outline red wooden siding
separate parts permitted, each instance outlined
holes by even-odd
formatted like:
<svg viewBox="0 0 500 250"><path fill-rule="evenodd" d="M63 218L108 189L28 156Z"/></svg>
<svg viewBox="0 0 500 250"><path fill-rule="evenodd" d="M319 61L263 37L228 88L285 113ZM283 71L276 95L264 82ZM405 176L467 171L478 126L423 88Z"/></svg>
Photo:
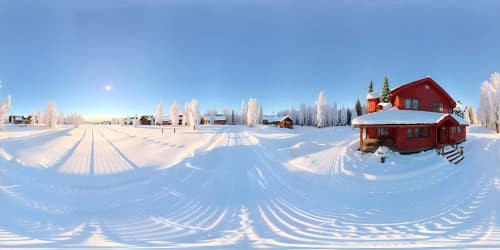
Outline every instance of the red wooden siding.
<svg viewBox="0 0 500 250"><path fill-rule="evenodd" d="M436 138L436 126L409 126L407 127L402 127L397 130L395 141L396 146L398 150L402 152L409 151L420 151L425 149L429 149L435 146ZM421 136L417 137L408 138L407 134L407 130L416 128L420 128L420 132ZM428 136L424 137L422 136L423 132L422 132L424 128L427 128L429 133Z"/></svg>
<svg viewBox="0 0 500 250"><path fill-rule="evenodd" d="M400 109L405 109L405 100L408 98L415 99L419 100L419 110L425 111L436 112L440 112L437 110L433 110L433 102L437 104L443 104L444 108L443 113L450 113L451 109L451 105L447 97L445 96L432 85L425 82L404 89L398 92L394 99L394 105ZM425 87L428 86L428 88Z"/></svg>

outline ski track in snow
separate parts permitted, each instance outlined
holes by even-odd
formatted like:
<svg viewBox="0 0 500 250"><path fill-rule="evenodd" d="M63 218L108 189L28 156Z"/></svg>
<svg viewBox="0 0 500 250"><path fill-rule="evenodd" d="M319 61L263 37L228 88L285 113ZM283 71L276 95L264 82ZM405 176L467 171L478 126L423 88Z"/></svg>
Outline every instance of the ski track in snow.
<svg viewBox="0 0 500 250"><path fill-rule="evenodd" d="M293 131L271 127L247 128L236 126L206 126L196 130L179 127L175 133L167 126L163 135L157 127L89 126L81 129L48 131L38 129L25 132L18 128L0 142L0 147L6 156L0 159L0 248L131 248L138 247L161 248L314 248L318 249L387 248L500 249L499 199L500 195L500 169L496 166L500 152L499 136L471 127L465 147L465 160L455 167L433 151L409 155L391 155L385 164L378 163L374 155L357 153L358 131L351 128L320 129L296 127ZM51 160L41 168L29 165L35 159L43 159L45 153ZM55 147L38 152L37 145L21 148L38 142Z"/></svg>

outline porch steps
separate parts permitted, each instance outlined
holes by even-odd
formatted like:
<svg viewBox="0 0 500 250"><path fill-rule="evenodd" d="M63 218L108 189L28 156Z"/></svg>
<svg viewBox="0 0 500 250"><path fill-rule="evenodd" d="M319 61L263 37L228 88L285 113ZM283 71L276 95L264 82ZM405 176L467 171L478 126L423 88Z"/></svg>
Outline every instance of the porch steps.
<svg viewBox="0 0 500 250"><path fill-rule="evenodd" d="M461 162L464 158L464 157L459 148L452 148L452 149L443 153L443 155L450 163L457 164Z"/></svg>

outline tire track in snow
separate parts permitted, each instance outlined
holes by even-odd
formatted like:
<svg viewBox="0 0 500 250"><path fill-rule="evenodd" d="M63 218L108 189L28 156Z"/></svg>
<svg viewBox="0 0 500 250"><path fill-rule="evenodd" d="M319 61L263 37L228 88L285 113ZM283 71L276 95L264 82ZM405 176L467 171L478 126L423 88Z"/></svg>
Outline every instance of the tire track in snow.
<svg viewBox="0 0 500 250"><path fill-rule="evenodd" d="M123 155L103 133L100 128L96 128L96 132L97 136L95 146L94 162L95 172L96 175L102 175L113 174L132 170L137 168L133 162L132 162Z"/></svg>
<svg viewBox="0 0 500 250"><path fill-rule="evenodd" d="M81 140L69 154L65 159L65 160L58 169L58 172L68 174L87 175L91 175L91 169L93 149L92 145L93 141L92 129L91 127L86 129L84 135ZM91 131L90 133L86 130L90 129Z"/></svg>

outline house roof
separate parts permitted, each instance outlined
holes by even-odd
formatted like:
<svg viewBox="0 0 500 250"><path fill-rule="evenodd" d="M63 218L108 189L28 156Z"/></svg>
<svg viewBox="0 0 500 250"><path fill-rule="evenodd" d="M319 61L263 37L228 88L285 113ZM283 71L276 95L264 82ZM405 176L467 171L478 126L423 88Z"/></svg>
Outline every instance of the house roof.
<svg viewBox="0 0 500 250"><path fill-rule="evenodd" d="M380 98L380 94L376 92L369 92L367 95L366 99L368 100L371 99L375 99Z"/></svg>
<svg viewBox="0 0 500 250"><path fill-rule="evenodd" d="M293 121L294 120L290 117L292 116L287 115L283 117L278 121L283 121L288 118Z"/></svg>
<svg viewBox="0 0 500 250"><path fill-rule="evenodd" d="M469 123L457 115L455 114L450 114L451 117L461 125L469 125Z"/></svg>
<svg viewBox="0 0 500 250"><path fill-rule="evenodd" d="M206 120L221 121L225 121L227 120L225 116L223 115L215 115L213 116L205 116L204 119Z"/></svg>
<svg viewBox="0 0 500 250"><path fill-rule="evenodd" d="M263 116L263 120L267 120L269 123L281 121L281 118L277 116Z"/></svg>
<svg viewBox="0 0 500 250"><path fill-rule="evenodd" d="M395 97L399 94L398 93L413 86L421 84L427 84L435 89L444 96L448 100L451 107L452 108L456 107L456 103L454 99L437 83L430 77L426 77L403 85L397 87L393 89L391 89L389 96L391 102L393 102Z"/></svg>
<svg viewBox="0 0 500 250"><path fill-rule="evenodd" d="M413 110L400 110L396 108L389 109L367 114L362 116L357 117L352 120L352 125L356 126L363 125L410 125L437 124L447 119L451 118L461 125L468 125L468 123L459 117L453 114L440 113L434 112L423 111Z"/></svg>

